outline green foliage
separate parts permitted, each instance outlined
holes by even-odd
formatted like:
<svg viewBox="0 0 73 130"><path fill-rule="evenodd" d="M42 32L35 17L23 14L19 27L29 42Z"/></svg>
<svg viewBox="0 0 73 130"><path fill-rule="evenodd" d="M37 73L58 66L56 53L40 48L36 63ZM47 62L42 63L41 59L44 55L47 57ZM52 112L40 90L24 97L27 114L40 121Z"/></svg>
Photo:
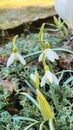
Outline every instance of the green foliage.
<svg viewBox="0 0 73 130"><path fill-rule="evenodd" d="M65 29L63 23L57 23L62 25L59 29L59 26L55 26L58 27L58 33L55 34L55 36L46 32L46 28L44 33L43 34L45 24L43 24L43 28L41 29L40 36L40 40L38 34L30 34L26 36L21 36L17 39L16 44L17 47L19 51L23 56L26 59L27 63L25 67L18 62L17 62L13 64L8 68L5 66L1 65L0 72L0 83L1 81L0 88L0 129L3 130L36 130L46 130L50 129L50 128L47 121L43 121L43 119L40 111L39 110L39 106L36 100L36 95L37 95L35 86L33 82L31 81L30 76L31 73L34 73L35 70L38 70L40 76L39 77L39 81L41 81L42 77L43 74L44 76L44 71L42 66L40 62L40 65L37 60L40 53L41 53L40 48L39 41L42 42L44 47L48 42L50 44L54 51L58 52L61 51L73 54L71 50L64 49L58 47L61 45L63 38L67 36L66 34L67 32L64 33ZM60 69L57 62L55 62L55 64L50 63L51 67L54 71L59 79L60 86L58 86L53 83L50 86L50 83L46 82L45 86L41 88L39 85L40 90L40 94L41 92L45 97L47 101L54 111L55 115L56 121L54 124L56 130L72 130L73 128L73 106L72 102L73 94L73 77L72 75L73 71L69 70L62 70L61 68L61 72L58 72ZM0 55L5 56L8 58L10 56L12 49L11 44L12 44L9 40L8 42L4 48L0 48ZM7 88L3 86L2 82L6 80L10 80L13 82L14 86L14 91L12 95ZM18 113L12 113L15 115L11 115L5 107L10 106L15 109L18 110ZM64 79L63 75L68 75L68 78ZM47 59L45 61L48 66L49 66ZM59 33L62 34L63 37L59 36ZM56 111L56 103L58 107ZM42 106L44 107L45 102ZM56 67L58 67L57 71L56 68Z"/></svg>
<svg viewBox="0 0 73 130"><path fill-rule="evenodd" d="M1 85L0 86L0 109L1 111L3 107L4 108L8 103L9 98L8 100L8 98L10 95L9 91Z"/></svg>

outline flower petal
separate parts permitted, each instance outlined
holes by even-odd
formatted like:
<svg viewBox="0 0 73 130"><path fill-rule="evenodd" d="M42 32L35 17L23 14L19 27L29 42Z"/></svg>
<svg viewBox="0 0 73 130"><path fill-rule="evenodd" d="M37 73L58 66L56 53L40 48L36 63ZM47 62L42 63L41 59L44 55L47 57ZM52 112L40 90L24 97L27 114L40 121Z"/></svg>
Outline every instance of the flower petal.
<svg viewBox="0 0 73 130"><path fill-rule="evenodd" d="M59 83L58 79L57 78L54 74L49 71L46 71L45 76L46 76L46 80L49 80L49 82L53 83L53 82L58 85Z"/></svg>
<svg viewBox="0 0 73 130"><path fill-rule="evenodd" d="M46 82L45 75L44 75L41 80L41 84L40 84L42 88L44 86Z"/></svg>
<svg viewBox="0 0 73 130"><path fill-rule="evenodd" d="M60 59L59 58L58 54L54 51L51 50L53 55L56 60Z"/></svg>
<svg viewBox="0 0 73 130"><path fill-rule="evenodd" d="M41 87L45 85L46 81L50 81L48 82L52 83L54 82L57 86L59 83L59 82L57 78L54 74L47 70L45 73L45 74L42 78L41 83Z"/></svg>
<svg viewBox="0 0 73 130"><path fill-rule="evenodd" d="M43 54L42 52L39 56L38 61L39 62L43 61L42 60Z"/></svg>
<svg viewBox="0 0 73 130"><path fill-rule="evenodd" d="M48 59L52 62L54 62L56 58L58 61L59 58L56 52L52 51L51 49L47 49L46 51L45 49L45 56L49 58Z"/></svg>
<svg viewBox="0 0 73 130"><path fill-rule="evenodd" d="M17 56L20 62L24 65L26 65L26 62L23 57L19 54L17 54Z"/></svg>
<svg viewBox="0 0 73 130"><path fill-rule="evenodd" d="M7 62L7 67L8 67L14 62L15 54L13 52L8 59Z"/></svg>
<svg viewBox="0 0 73 130"><path fill-rule="evenodd" d="M59 85L59 81L55 75L53 73L53 82L57 85Z"/></svg>
<svg viewBox="0 0 73 130"><path fill-rule="evenodd" d="M51 72L50 71L46 71L45 76L46 76L46 80L47 80L52 83L53 81L53 76Z"/></svg>

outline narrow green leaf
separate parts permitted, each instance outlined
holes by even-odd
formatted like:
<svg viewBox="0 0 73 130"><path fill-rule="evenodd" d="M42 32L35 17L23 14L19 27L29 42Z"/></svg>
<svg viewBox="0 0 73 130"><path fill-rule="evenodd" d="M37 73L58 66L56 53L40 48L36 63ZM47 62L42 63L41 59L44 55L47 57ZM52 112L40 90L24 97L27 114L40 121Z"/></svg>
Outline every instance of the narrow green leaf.
<svg viewBox="0 0 73 130"><path fill-rule="evenodd" d="M39 36L39 40L41 49L43 50L43 44L42 46L43 42L43 34L45 23L43 23L40 29Z"/></svg>
<svg viewBox="0 0 73 130"><path fill-rule="evenodd" d="M12 119L15 120L22 120L34 122L36 122L38 121L34 119L21 116L13 116Z"/></svg>
<svg viewBox="0 0 73 130"><path fill-rule="evenodd" d="M67 49L59 48L55 48L51 50L60 51L66 52L72 54L73 54L73 51Z"/></svg>
<svg viewBox="0 0 73 130"><path fill-rule="evenodd" d="M53 123L53 119L51 119L50 118L49 123L50 130L55 130L54 124Z"/></svg>
<svg viewBox="0 0 73 130"><path fill-rule="evenodd" d="M37 100L39 104L40 110L40 111L44 120L45 121L50 120L48 119L54 118L54 113L47 101L43 94L37 89Z"/></svg>
<svg viewBox="0 0 73 130"><path fill-rule="evenodd" d="M66 86L68 84L72 81L73 81L73 76L71 76L71 77L67 79L64 83L62 87Z"/></svg>
<svg viewBox="0 0 73 130"><path fill-rule="evenodd" d="M43 128L45 121L43 121L40 125L40 126L39 130L43 130Z"/></svg>
<svg viewBox="0 0 73 130"><path fill-rule="evenodd" d="M45 23L43 23L40 29L39 36L39 41L42 42L43 40L43 34Z"/></svg>
<svg viewBox="0 0 73 130"><path fill-rule="evenodd" d="M23 81L25 82L30 89L30 91L31 89L33 93L36 93L36 91L34 87L32 86L28 80Z"/></svg>
<svg viewBox="0 0 73 130"><path fill-rule="evenodd" d="M25 95L31 102L32 100L32 102L39 110L39 105L35 99L27 93L23 92L19 94Z"/></svg>
<svg viewBox="0 0 73 130"><path fill-rule="evenodd" d="M41 122L35 122L37 123L33 123L28 126L25 128L24 129L24 130L28 130L35 125L39 124Z"/></svg>

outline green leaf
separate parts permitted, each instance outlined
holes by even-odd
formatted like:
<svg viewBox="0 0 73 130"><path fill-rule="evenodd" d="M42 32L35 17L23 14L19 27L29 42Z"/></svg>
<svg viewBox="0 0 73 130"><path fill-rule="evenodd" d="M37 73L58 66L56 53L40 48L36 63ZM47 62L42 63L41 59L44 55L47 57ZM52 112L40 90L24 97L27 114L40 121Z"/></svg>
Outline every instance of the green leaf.
<svg viewBox="0 0 73 130"><path fill-rule="evenodd" d="M73 54L73 51L67 49L59 48L55 48L51 50L57 51L61 51L66 52L72 54Z"/></svg>
<svg viewBox="0 0 73 130"><path fill-rule="evenodd" d="M48 119L54 118L54 113L47 101L43 94L37 89L36 92L37 90L37 100L39 104L40 108L40 111L44 120L45 121L50 120Z"/></svg>
<svg viewBox="0 0 73 130"><path fill-rule="evenodd" d="M39 106L36 100L31 96L27 93L23 92L19 94L25 95L31 102L32 100L32 102L39 110Z"/></svg>
<svg viewBox="0 0 73 130"><path fill-rule="evenodd" d="M40 29L39 36L39 41L40 43L43 42L43 34L45 23L43 23Z"/></svg>
<svg viewBox="0 0 73 130"><path fill-rule="evenodd" d="M39 124L41 122L35 122L37 123L33 123L28 126L25 128L23 129L26 130L27 130L33 126Z"/></svg>
<svg viewBox="0 0 73 130"><path fill-rule="evenodd" d="M71 77L67 79L64 83L62 87L66 86L66 85L72 81L73 81L73 76L71 76Z"/></svg>
<svg viewBox="0 0 73 130"><path fill-rule="evenodd" d="M22 120L34 122L37 122L37 120L30 118L29 118L22 116L13 116L12 119L15 120Z"/></svg>
<svg viewBox="0 0 73 130"><path fill-rule="evenodd" d="M39 130L43 130L43 128L45 121L43 121L40 125L40 126Z"/></svg>
<svg viewBox="0 0 73 130"><path fill-rule="evenodd" d="M54 21L57 27L59 27L63 28L64 24L63 26L64 22L61 22L61 19L58 20L54 15Z"/></svg>
<svg viewBox="0 0 73 130"><path fill-rule="evenodd" d="M43 39L43 34L45 23L43 23L40 29L39 36L39 40L41 49L43 50L43 45L42 45L44 40Z"/></svg>

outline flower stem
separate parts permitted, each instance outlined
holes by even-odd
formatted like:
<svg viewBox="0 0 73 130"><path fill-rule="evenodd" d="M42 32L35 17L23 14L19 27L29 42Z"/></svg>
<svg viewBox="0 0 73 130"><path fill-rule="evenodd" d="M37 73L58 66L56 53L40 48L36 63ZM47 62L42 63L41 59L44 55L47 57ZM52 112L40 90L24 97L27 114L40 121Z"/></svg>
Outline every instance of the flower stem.
<svg viewBox="0 0 73 130"><path fill-rule="evenodd" d="M48 59L48 64L51 72L54 73L54 72L51 65L49 60Z"/></svg>

